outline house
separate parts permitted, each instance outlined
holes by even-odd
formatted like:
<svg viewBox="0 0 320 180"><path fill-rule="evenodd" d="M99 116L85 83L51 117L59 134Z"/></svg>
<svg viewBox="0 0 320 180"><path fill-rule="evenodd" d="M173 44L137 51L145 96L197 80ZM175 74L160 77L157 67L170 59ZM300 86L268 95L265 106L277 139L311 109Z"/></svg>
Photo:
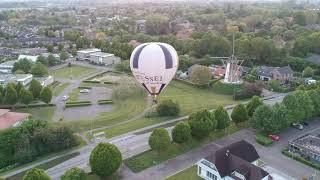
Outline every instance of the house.
<svg viewBox="0 0 320 180"><path fill-rule="evenodd" d="M14 64L16 61L14 60L12 61L7 61L0 64L0 73L9 74L10 74L13 68Z"/></svg>
<svg viewBox="0 0 320 180"><path fill-rule="evenodd" d="M29 84L32 80L33 76L32 74L15 74L17 75L9 74L0 74L0 85L4 85L4 86L9 83L15 83L15 84L20 82L23 86L25 86Z"/></svg>
<svg viewBox="0 0 320 180"><path fill-rule="evenodd" d="M86 49L77 51L77 56L76 60L89 60L90 56L91 53L100 52L101 52L101 49L94 48L92 49Z"/></svg>
<svg viewBox="0 0 320 180"><path fill-rule="evenodd" d="M297 154L304 158L309 159L314 162L319 163L320 163L320 135L316 135L308 134L303 136L288 142L288 148L289 152L292 152Z"/></svg>
<svg viewBox="0 0 320 180"><path fill-rule="evenodd" d="M0 130L6 129L11 127L15 127L19 125L22 121L28 120L28 119L30 115L31 114L25 113L10 112L10 110L6 109L0 109Z"/></svg>
<svg viewBox="0 0 320 180"><path fill-rule="evenodd" d="M120 63L120 61L121 61L119 57L117 57L113 54L101 52L94 52L96 53L91 53L90 56L89 61L92 63L102 65L110 65Z"/></svg>
<svg viewBox="0 0 320 180"><path fill-rule="evenodd" d="M19 55L18 60L27 59L30 61L35 63L37 60L38 56L24 55Z"/></svg>
<svg viewBox="0 0 320 180"><path fill-rule="evenodd" d="M52 84L54 81L54 80L53 76L47 76L45 77L34 77L34 79L38 81L42 86L43 87L45 87Z"/></svg>
<svg viewBox="0 0 320 180"><path fill-rule="evenodd" d="M265 171L261 168L257 166L260 158L258 154L253 145L244 140L239 141L219 149L214 153L204 158L197 162L198 169L197 170L197 175L206 180L268 180L273 179L269 173Z"/></svg>
<svg viewBox="0 0 320 180"><path fill-rule="evenodd" d="M257 73L258 79L265 81L274 80L279 80L282 84L286 84L291 81L293 77L293 73L294 73L290 66L289 65L287 66L281 67L277 67L261 66L257 68Z"/></svg>
<svg viewBox="0 0 320 180"><path fill-rule="evenodd" d="M46 58L48 58L49 55L51 55L55 58L59 60L60 60L60 55L58 54L44 53L41 54L41 55Z"/></svg>

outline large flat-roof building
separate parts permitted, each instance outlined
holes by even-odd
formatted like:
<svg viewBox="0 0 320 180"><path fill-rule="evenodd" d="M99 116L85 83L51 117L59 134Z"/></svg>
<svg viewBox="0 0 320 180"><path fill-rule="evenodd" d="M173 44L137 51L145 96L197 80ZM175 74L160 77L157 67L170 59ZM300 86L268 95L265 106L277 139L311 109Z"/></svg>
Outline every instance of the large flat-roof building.
<svg viewBox="0 0 320 180"><path fill-rule="evenodd" d="M10 74L13 68L15 62L18 62L14 60L12 61L7 61L0 64L0 73L9 74Z"/></svg>
<svg viewBox="0 0 320 180"><path fill-rule="evenodd" d="M317 163L320 163L320 135L317 135L307 134L303 136L293 140L289 141L288 150L291 152L298 154L302 157L310 160Z"/></svg>
<svg viewBox="0 0 320 180"><path fill-rule="evenodd" d="M0 109L0 130L18 126L18 125L29 118L30 114L26 113L9 112L11 111L8 109Z"/></svg>
<svg viewBox="0 0 320 180"><path fill-rule="evenodd" d="M31 74L14 74L16 75L12 74L0 74L0 85L4 85L4 86L9 83L15 83L15 84L20 82L23 86L24 86L28 85L31 81L33 77L33 75Z"/></svg>
<svg viewBox="0 0 320 180"><path fill-rule="evenodd" d="M19 55L18 60L27 59L30 61L35 63L37 60L38 56L24 55Z"/></svg>
<svg viewBox="0 0 320 180"><path fill-rule="evenodd" d="M98 52L101 52L101 49L93 48L91 49L86 49L77 51L77 58L75 59L80 60L89 60L90 58L90 54Z"/></svg>
<svg viewBox="0 0 320 180"><path fill-rule="evenodd" d="M91 53L90 56L90 60L88 60L92 63L102 65L110 65L119 63L121 61L119 57L117 57L113 54L101 52L94 52L96 53Z"/></svg>
<svg viewBox="0 0 320 180"><path fill-rule="evenodd" d="M48 76L44 77L34 77L34 79L38 81L43 87L45 87L53 83L54 81L54 77L52 76Z"/></svg>

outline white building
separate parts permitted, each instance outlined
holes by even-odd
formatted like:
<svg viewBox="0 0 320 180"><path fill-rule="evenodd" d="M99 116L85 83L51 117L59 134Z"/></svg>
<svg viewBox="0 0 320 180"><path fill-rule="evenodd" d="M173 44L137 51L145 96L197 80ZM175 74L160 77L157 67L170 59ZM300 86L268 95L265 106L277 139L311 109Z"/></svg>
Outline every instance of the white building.
<svg viewBox="0 0 320 180"><path fill-rule="evenodd" d="M0 64L0 73L10 74L13 68L13 66L16 61L7 61Z"/></svg>
<svg viewBox="0 0 320 180"><path fill-rule="evenodd" d="M259 156L253 145L243 140L229 145L222 148L218 150L214 153L204 158L197 162L198 169L197 170L197 175L206 180L269 180L269 178L275 180L270 174L258 166L259 162Z"/></svg>
<svg viewBox="0 0 320 180"><path fill-rule="evenodd" d="M41 55L46 58L48 58L48 57L50 54L57 59L60 59L60 55L58 54L44 53L41 54Z"/></svg>
<svg viewBox="0 0 320 180"><path fill-rule="evenodd" d="M0 74L0 85L4 85L4 86L9 83L14 83L16 84L20 82L23 86L24 86L28 85L31 81L33 77L33 75L31 74L15 74L17 75L9 74Z"/></svg>
<svg viewBox="0 0 320 180"><path fill-rule="evenodd" d="M89 60L90 58L90 54L98 52L101 52L101 49L94 48L92 49L86 49L77 51L77 58L75 59L80 60Z"/></svg>
<svg viewBox="0 0 320 180"><path fill-rule="evenodd" d="M18 60L27 59L30 61L35 63L37 60L38 56L24 55L19 55Z"/></svg>
<svg viewBox="0 0 320 180"><path fill-rule="evenodd" d="M52 76L48 76L44 77L35 77L34 79L38 81L43 87L45 87L52 84L54 81L54 77Z"/></svg>
<svg viewBox="0 0 320 180"><path fill-rule="evenodd" d="M95 64L104 65L110 65L120 63L120 61L121 61L119 57L117 57L113 54L106 53L100 52L94 52L96 53L91 53L90 56L90 62Z"/></svg>

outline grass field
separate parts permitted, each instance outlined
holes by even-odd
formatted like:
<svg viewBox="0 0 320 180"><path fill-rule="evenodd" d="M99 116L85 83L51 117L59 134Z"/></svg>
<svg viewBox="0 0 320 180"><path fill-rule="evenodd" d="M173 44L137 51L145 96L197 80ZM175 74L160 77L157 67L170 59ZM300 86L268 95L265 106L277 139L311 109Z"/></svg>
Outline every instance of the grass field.
<svg viewBox="0 0 320 180"><path fill-rule="evenodd" d="M70 83L64 83L60 85L55 88L54 87L53 94L54 96L58 96L67 86L69 86Z"/></svg>
<svg viewBox="0 0 320 180"><path fill-rule="evenodd" d="M166 180L200 180L203 179L198 176L197 175L197 166L193 166L191 167L186 169L174 175L167 178Z"/></svg>
<svg viewBox="0 0 320 180"><path fill-rule="evenodd" d="M26 108L19 109L15 110L18 112L29 113L33 116L30 118L35 119L44 120L48 120L48 121L52 120L55 109L55 106L50 106L46 107L42 107Z"/></svg>
<svg viewBox="0 0 320 180"><path fill-rule="evenodd" d="M208 137L201 140L200 141L196 139L192 139L188 142L184 144L177 144L173 143L169 146L167 148L165 151L159 153L150 150L142 153L130 158L125 160L124 163L134 172L139 172L145 169L150 167L161 163L169 159L174 158L189 151L202 145L223 137L224 136L226 135L223 129L218 131L212 132ZM248 126L247 122L237 126L234 124L231 125L228 130L228 134L231 134L236 132Z"/></svg>
<svg viewBox="0 0 320 180"><path fill-rule="evenodd" d="M68 101L77 101L80 93L80 89L78 88L73 89L69 94L69 98Z"/></svg>
<svg viewBox="0 0 320 180"><path fill-rule="evenodd" d="M78 78L86 74L96 71L95 69L86 67L73 65L74 66L69 67L65 67L54 71L51 73L55 78L70 78L70 77L74 78Z"/></svg>
<svg viewBox="0 0 320 180"><path fill-rule="evenodd" d="M216 108L220 105L223 106L230 105L236 103L234 102L231 95L226 95L218 94L209 89L203 89L195 87L176 81L172 81L169 86L165 89L159 97L159 100L166 99L171 99L178 102L180 106L181 110L181 115L186 115L201 109L203 108L212 109Z"/></svg>

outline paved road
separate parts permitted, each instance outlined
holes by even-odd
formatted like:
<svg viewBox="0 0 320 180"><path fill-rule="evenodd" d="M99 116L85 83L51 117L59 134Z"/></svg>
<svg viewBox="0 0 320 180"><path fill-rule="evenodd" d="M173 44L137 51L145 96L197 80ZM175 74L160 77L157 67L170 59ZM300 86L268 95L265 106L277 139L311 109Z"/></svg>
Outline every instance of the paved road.
<svg viewBox="0 0 320 180"><path fill-rule="evenodd" d="M123 158L128 158L145 151L150 149L149 145L147 144L150 133L140 134L136 132L142 131L162 125L186 119L189 116L184 116L186 117L182 117L167 121L166 122L150 126L137 130L128 133L106 140L108 142L115 144L120 150L122 152ZM47 173L54 179L59 179L60 176L64 174L65 171L73 167L79 167L89 171L88 163L88 159L91 152L96 145L92 143L88 145L77 150L72 151L68 153L79 152L81 154L56 166L47 170ZM60 157L64 155L60 155L40 162L32 165L7 174L3 177L9 177L16 174L34 167L38 165L52 160ZM283 94L274 98L263 101L267 104L274 104L283 100ZM232 106L228 107L230 113ZM168 130L172 129L172 127L169 127Z"/></svg>

